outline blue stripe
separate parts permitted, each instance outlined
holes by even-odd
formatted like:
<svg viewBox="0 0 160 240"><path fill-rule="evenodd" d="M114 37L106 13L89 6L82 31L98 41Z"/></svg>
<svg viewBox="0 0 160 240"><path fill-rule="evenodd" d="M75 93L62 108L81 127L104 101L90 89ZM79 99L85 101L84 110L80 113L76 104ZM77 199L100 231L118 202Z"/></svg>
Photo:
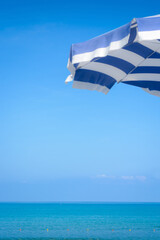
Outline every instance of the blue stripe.
<svg viewBox="0 0 160 240"><path fill-rule="evenodd" d="M135 40L137 33L137 26L135 27L130 29L130 35L128 43L130 44L131 43ZM134 22L134 24L135 24L135 23Z"/></svg>
<svg viewBox="0 0 160 240"><path fill-rule="evenodd" d="M160 57L160 53L156 52L152 54L149 58L154 58L159 59Z"/></svg>
<svg viewBox="0 0 160 240"><path fill-rule="evenodd" d="M74 64L73 64L76 69L77 69L77 68L79 64L80 63L76 63Z"/></svg>
<svg viewBox="0 0 160 240"><path fill-rule="evenodd" d="M139 55L144 58L148 57L151 53L152 53L154 52L150 49L136 42L130 45L126 45L128 46L123 47L123 49L136 53L138 55Z"/></svg>
<svg viewBox="0 0 160 240"><path fill-rule="evenodd" d="M78 69L76 72L74 79L74 80L84 82L86 82L94 84L98 84L102 86L106 86L107 88L111 89L111 88L116 82L117 81L113 78L105 74L94 71L83 69Z"/></svg>
<svg viewBox="0 0 160 240"><path fill-rule="evenodd" d="M158 81L124 81L126 82L121 82L123 83L139 87L143 88L147 88L152 91L153 90L160 91L160 82Z"/></svg>
<svg viewBox="0 0 160 240"><path fill-rule="evenodd" d="M152 73L156 74L160 73L160 67L158 66L139 66L141 67L137 67L131 74L140 73Z"/></svg>
<svg viewBox="0 0 160 240"><path fill-rule="evenodd" d="M151 18L138 18L136 19L138 24L138 30L141 31L149 31L160 30L160 17L153 17Z"/></svg>
<svg viewBox="0 0 160 240"><path fill-rule="evenodd" d="M70 58L70 62L72 62L72 46L71 44L69 57Z"/></svg>
<svg viewBox="0 0 160 240"><path fill-rule="evenodd" d="M118 68L123 71L127 74L135 67L134 65L122 59L115 57L107 55L109 56L101 58L100 58L95 61L96 62L98 62L110 65L115 67Z"/></svg>
<svg viewBox="0 0 160 240"><path fill-rule="evenodd" d="M99 48L101 48L108 47L112 41L118 41L122 39L127 36L130 32L130 23L127 24L121 27L109 32L97 37L92 39L85 42L80 43L76 44L73 44L71 50L72 57L73 56L77 54L80 54L93 51Z"/></svg>

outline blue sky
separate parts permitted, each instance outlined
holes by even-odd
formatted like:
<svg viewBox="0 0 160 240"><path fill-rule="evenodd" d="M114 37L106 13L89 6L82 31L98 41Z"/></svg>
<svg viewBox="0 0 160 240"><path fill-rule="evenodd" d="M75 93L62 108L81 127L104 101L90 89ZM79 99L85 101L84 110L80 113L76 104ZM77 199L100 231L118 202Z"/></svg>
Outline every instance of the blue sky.
<svg viewBox="0 0 160 240"><path fill-rule="evenodd" d="M135 17L141 17L159 14L160 1L134 1L134 5L127 1L83 1L79 2L71 1L51 1L47 0L9 1L0 1L0 120L0 201L160 201L160 165L159 144L160 98L148 94L138 88L121 84L116 85L107 96L101 93L82 90L72 89L72 84L65 85L64 81L69 73L66 67L71 44L84 41L118 27L130 21Z"/></svg>

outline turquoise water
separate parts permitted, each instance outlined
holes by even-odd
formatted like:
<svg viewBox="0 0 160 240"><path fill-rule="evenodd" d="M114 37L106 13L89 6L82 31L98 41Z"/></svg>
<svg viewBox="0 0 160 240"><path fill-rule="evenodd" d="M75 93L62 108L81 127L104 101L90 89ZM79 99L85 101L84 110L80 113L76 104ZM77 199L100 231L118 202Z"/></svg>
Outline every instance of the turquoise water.
<svg viewBox="0 0 160 240"><path fill-rule="evenodd" d="M17 203L0 203L0 239L28 240L35 239L57 240L64 239L75 239L79 240L82 239L103 240L108 239L113 240L123 239L138 240L140 239L145 240L160 239L160 204L100 204L58 203L37 203L33 204Z"/></svg>

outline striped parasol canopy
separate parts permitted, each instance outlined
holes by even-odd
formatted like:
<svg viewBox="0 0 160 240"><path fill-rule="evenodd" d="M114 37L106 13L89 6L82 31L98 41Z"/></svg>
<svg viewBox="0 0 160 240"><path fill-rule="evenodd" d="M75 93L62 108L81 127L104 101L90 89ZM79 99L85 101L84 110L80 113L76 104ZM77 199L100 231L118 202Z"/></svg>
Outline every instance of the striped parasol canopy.
<svg viewBox="0 0 160 240"><path fill-rule="evenodd" d="M71 46L70 55L68 62L68 68L71 73L68 77L65 82L69 82L73 80L73 88L95 90L107 94L114 84L119 82L139 87L151 94L158 96L160 96L160 15L143 18L135 18L129 23L119 28L82 43L74 44Z"/></svg>

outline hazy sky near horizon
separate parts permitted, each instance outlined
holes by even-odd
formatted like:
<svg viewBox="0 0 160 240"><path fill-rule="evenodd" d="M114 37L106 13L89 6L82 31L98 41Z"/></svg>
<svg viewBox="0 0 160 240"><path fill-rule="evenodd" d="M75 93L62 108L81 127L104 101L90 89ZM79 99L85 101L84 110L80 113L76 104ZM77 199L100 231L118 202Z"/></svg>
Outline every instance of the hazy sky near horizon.
<svg viewBox="0 0 160 240"><path fill-rule="evenodd" d="M133 5L130 1L83 1L78 2L72 1L31 0L7 1L0 1L0 134L0 201L160 201L160 155L159 151L160 147L159 139L160 133L160 98L148 94L141 89L123 84L118 84L106 95L96 92L72 89L72 84L65 85L64 81L69 73L66 67L71 44L84 41L116 28L129 22L135 17L144 17L159 14L160 1L141 1L135 0Z"/></svg>

